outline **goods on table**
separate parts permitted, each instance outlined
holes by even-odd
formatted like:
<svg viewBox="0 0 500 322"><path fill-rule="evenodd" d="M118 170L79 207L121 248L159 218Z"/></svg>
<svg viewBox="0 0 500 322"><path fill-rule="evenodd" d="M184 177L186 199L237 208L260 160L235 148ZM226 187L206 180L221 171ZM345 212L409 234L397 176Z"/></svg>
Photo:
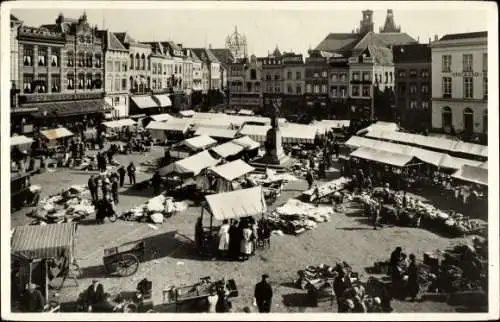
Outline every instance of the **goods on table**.
<svg viewBox="0 0 500 322"><path fill-rule="evenodd" d="M48 197L41 200L37 208L26 215L36 219L31 224L43 224L69 222L79 220L88 216L94 213L95 209L90 199L90 191L83 185L74 185L59 194Z"/></svg>
<svg viewBox="0 0 500 322"><path fill-rule="evenodd" d="M334 213L332 207L326 207L322 206L316 207L307 203L302 202L296 199L291 199L284 205L277 208L268 216L268 220L273 230L280 230L288 234L299 234L307 230L315 229L317 227L317 223L326 222L330 221L330 216Z"/></svg>
<svg viewBox="0 0 500 322"><path fill-rule="evenodd" d="M328 196L337 191L344 189L347 184L351 182L351 179L346 177L340 177L340 178L330 181L320 186L318 186L319 194L320 198ZM304 195L309 196L310 196L310 201L313 201L316 197L314 194L315 187L312 187L312 188L303 192Z"/></svg>
<svg viewBox="0 0 500 322"><path fill-rule="evenodd" d="M163 195L158 195L143 204L133 208L128 211L122 213L120 217L121 219L129 221L138 221L145 222L149 220L155 223L162 223L165 218L171 216L175 213L185 211L189 206L184 202L174 202L171 197L167 197Z"/></svg>

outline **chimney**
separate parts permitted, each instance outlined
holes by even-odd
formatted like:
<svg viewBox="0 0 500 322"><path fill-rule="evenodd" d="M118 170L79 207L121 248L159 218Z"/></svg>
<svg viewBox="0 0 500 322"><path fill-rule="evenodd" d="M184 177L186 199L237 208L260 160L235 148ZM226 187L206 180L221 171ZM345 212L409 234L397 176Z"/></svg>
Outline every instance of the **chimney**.
<svg viewBox="0 0 500 322"><path fill-rule="evenodd" d="M434 36L434 41L438 41L438 36L436 33Z"/></svg>

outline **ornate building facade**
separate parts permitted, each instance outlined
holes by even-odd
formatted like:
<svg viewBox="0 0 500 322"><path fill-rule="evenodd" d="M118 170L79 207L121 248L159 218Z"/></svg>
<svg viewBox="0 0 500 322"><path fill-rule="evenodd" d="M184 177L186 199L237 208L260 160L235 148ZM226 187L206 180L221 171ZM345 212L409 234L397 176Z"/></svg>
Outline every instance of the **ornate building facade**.
<svg viewBox="0 0 500 322"><path fill-rule="evenodd" d="M230 35L226 37L226 43L225 41L226 49L230 50L233 58L236 60L242 59L247 57L248 54L247 49L247 41L246 36L241 34L237 31L237 27L235 25L235 31Z"/></svg>

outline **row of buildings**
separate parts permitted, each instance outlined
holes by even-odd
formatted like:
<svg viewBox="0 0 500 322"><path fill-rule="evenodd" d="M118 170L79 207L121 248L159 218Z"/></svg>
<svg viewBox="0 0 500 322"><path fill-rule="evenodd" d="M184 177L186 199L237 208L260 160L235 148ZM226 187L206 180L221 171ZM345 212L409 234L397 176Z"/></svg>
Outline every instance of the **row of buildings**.
<svg viewBox="0 0 500 322"><path fill-rule="evenodd" d="M417 130L430 129L447 132L487 133L487 32L479 32L448 35L421 43L401 31L400 26L396 26L392 10L388 10L384 25L378 33L374 32L373 11L365 10L358 28L350 33L331 33L315 48L309 51L309 58L293 53L281 53L277 48L265 58L250 57L238 60L229 66L228 83L230 105L234 108L261 108L265 110L272 100L280 101L283 114L305 114L327 118L376 118L380 120L397 120L406 128Z"/></svg>
<svg viewBox="0 0 500 322"><path fill-rule="evenodd" d="M84 12L79 19L66 18L61 13L53 23L36 27L25 26L21 20L11 14L11 110L13 130L19 132L30 132L34 126L47 126L60 123L62 118L66 122L89 120L103 114L110 118L159 113L169 108L180 109L204 104L213 105L223 103L227 80L227 73L230 54L230 49L186 48L172 41L142 42L134 40L129 33L112 32L91 27Z"/></svg>

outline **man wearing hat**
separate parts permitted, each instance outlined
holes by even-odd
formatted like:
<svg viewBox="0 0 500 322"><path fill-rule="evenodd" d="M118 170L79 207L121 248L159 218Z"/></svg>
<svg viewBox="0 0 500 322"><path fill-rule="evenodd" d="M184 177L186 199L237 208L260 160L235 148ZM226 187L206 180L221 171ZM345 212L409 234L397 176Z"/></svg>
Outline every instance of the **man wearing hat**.
<svg viewBox="0 0 500 322"><path fill-rule="evenodd" d="M36 284L32 283L30 283L26 285L26 287L27 291L25 297L25 307L27 312L43 312L45 304L45 300L44 297Z"/></svg>
<svg viewBox="0 0 500 322"><path fill-rule="evenodd" d="M88 311L96 311L96 309L104 300L104 290L102 284L98 283L98 279L92 279L92 284L88 287L87 292L87 299Z"/></svg>
<svg viewBox="0 0 500 322"><path fill-rule="evenodd" d="M267 281L269 274L263 274L260 282L256 284L254 293L255 301L258 307L259 313L269 313L271 308L272 298L273 293L270 285Z"/></svg>

